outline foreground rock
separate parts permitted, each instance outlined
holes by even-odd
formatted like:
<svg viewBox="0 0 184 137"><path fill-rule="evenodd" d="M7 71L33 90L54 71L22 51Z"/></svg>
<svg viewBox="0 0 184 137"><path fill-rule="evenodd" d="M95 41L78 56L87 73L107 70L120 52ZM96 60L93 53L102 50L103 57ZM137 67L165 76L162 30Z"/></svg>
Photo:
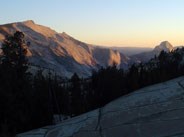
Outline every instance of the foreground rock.
<svg viewBox="0 0 184 137"><path fill-rule="evenodd" d="M120 98L108 104L104 107L71 119L67 120L60 124L52 126L45 127L25 133L17 135L17 137L184 137L184 76L176 79L144 88L134 92L130 94Z"/></svg>

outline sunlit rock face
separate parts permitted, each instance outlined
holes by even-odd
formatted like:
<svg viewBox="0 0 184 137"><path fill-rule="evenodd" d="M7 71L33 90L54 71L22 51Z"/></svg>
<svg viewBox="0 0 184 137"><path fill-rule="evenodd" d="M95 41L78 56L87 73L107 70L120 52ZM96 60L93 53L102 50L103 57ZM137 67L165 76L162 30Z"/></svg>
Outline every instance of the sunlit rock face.
<svg viewBox="0 0 184 137"><path fill-rule="evenodd" d="M88 77L91 73L94 68L96 70L102 66L106 67L114 63L120 66L121 60L120 53L116 51L110 49L97 47L80 41L73 38L64 32L62 33L58 33L50 28L34 23L34 21L28 20L29 21L13 23L10 24L0 25L0 41L1 43L6 35L15 33L17 31L22 31L25 35L26 41L32 43L28 47L28 52L27 56L28 56L30 62L37 65L55 70L59 74L63 76L70 77L74 72L78 73L81 77Z"/></svg>
<svg viewBox="0 0 184 137"><path fill-rule="evenodd" d="M156 51L160 51L164 50L166 52L171 52L174 48L168 41L164 41L159 44L161 45L156 46L154 50Z"/></svg>
<svg viewBox="0 0 184 137"><path fill-rule="evenodd" d="M112 66L114 64L120 65L121 64L121 60L120 53L116 51L111 50L103 48L94 48L92 52L93 56L95 59L95 60L99 61L97 63L102 65L103 67L111 65L109 66Z"/></svg>
<svg viewBox="0 0 184 137"><path fill-rule="evenodd" d="M42 128L25 133L17 135L17 137L183 137L184 135L184 76L176 79L144 88L136 91L128 95L121 97L117 99L103 107L77 117L67 120L60 124L51 126L44 127Z"/></svg>

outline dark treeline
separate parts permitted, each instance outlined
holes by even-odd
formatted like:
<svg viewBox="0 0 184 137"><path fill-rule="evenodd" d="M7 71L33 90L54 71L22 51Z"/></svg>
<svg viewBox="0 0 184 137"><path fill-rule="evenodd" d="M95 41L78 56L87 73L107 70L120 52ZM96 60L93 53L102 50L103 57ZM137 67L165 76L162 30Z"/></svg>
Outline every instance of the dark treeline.
<svg viewBox="0 0 184 137"><path fill-rule="evenodd" d="M7 36L2 45L3 56L1 57L0 70L0 137L10 137L18 133L48 125L53 124L53 114L60 114L72 117L103 106L109 102L123 95L125 95L137 89L150 85L161 82L183 75L184 64L183 60L184 52L184 48L177 49L169 53L162 51L158 57L155 57L146 63L135 64L130 67L128 71L124 71L123 69L118 69L116 65L101 69L97 71L93 71L91 77L87 79L80 78L76 73L64 83L58 76L50 74L49 70L47 75L43 74L44 69L39 69L34 75L29 72L30 67L28 61L25 56L27 50L26 49L24 38L24 34L20 32L16 32L13 36Z"/></svg>

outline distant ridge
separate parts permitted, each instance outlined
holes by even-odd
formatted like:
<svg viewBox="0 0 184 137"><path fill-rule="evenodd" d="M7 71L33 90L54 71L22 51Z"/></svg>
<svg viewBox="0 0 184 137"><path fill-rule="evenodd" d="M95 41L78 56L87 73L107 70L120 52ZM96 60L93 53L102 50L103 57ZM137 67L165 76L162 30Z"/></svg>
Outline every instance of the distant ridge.
<svg viewBox="0 0 184 137"><path fill-rule="evenodd" d="M155 56L155 55L158 56L162 50L166 51L167 52L172 52L170 51L174 50L174 48L172 44L169 43L171 42L165 41L162 42L151 51L147 52L145 52L131 56L131 57L134 61L135 62L145 62L149 60Z"/></svg>

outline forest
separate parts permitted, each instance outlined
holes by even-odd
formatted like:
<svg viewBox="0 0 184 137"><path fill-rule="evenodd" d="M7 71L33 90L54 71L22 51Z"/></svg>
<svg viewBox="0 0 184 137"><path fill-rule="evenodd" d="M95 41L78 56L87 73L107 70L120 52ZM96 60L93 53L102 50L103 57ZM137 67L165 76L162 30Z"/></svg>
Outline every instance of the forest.
<svg viewBox="0 0 184 137"><path fill-rule="evenodd" d="M136 90L147 86L162 82L184 75L184 64L183 60L184 54L184 48L179 48L169 53L163 51L157 56L145 63L132 64L128 70L119 69L115 64L106 68L101 68L98 70L93 70L90 78L81 78L75 72L71 78L67 80L56 75L47 70L47 75L43 74L44 68L39 68L35 75L28 71L31 66L26 56L26 45L24 33L18 31L12 35L8 35L2 44L2 51L3 53L0 59L0 137L11 137L18 133L21 133L33 129L48 125L54 124L53 120L53 116L57 114L61 114L69 117L73 117L100 107L102 107L111 101Z"/></svg>

